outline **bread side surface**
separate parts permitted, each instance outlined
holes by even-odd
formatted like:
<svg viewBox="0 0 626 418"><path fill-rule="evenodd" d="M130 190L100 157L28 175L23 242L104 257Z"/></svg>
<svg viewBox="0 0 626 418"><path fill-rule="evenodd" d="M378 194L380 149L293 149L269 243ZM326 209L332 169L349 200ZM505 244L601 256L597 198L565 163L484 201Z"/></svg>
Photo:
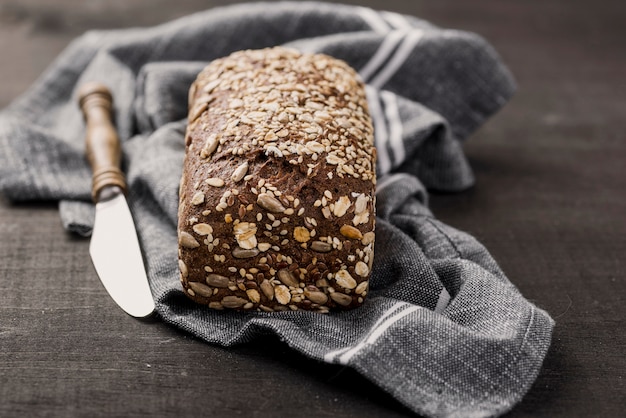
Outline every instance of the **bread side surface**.
<svg viewBox="0 0 626 418"><path fill-rule="evenodd" d="M349 309L361 305L366 297L373 259L375 218L375 153L372 124L368 112L364 86L352 68L343 62L322 54L305 54L277 46L269 49L240 51L212 62L200 73L190 89L186 151L180 189L178 229L180 277L186 295L195 301L216 309L260 310L267 312L304 309L325 312L332 308Z"/></svg>

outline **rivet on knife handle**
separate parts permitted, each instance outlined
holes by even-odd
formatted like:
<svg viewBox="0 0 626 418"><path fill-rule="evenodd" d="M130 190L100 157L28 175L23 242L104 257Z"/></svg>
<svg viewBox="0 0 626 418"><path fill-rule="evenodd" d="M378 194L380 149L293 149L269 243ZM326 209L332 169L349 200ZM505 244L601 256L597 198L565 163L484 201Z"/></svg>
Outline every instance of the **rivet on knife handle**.
<svg viewBox="0 0 626 418"><path fill-rule="evenodd" d="M103 84L94 82L86 84L79 90L79 102L87 124L86 143L87 157L93 171L92 184L92 198L96 203L100 198L100 193L106 186L118 186L125 194L126 190L126 184L124 176L120 168L121 160L121 151L120 142L112 121L112 96L110 90Z"/></svg>

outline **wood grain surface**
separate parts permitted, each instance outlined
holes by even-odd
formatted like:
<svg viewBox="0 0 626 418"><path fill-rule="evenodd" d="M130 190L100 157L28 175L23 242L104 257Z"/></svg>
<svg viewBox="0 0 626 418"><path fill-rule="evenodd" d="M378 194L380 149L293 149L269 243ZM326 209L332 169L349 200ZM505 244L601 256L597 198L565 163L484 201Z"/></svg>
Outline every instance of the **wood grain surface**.
<svg viewBox="0 0 626 418"><path fill-rule="evenodd" d="M547 0L522 2L486 0L469 1L348 1L418 16L441 26L477 32L493 44L516 77L520 88L513 101L467 141L466 150L477 177L477 186L461 194L431 195L431 207L438 218L477 237L491 252L512 281L526 297L551 313L557 322L553 344L538 379L525 398L507 417L620 417L626 408L625 354L626 156L626 2L618 1ZM0 416L51 416L380 417L413 416L410 412L350 369L320 364L295 354L272 338L227 350L203 343L160 322L134 320L116 306L99 283L88 256L88 242L62 230L55 202L18 205L0 199ZM199 0L78 1L2 0L0 8L0 108L22 93L72 39L88 29L152 25L227 2Z"/></svg>

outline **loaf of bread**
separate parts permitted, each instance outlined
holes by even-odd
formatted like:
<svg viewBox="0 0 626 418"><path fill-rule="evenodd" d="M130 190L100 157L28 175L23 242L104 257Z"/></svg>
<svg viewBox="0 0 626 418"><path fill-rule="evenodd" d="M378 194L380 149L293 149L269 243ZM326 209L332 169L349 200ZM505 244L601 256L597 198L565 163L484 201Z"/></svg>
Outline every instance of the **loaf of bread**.
<svg viewBox="0 0 626 418"><path fill-rule="evenodd" d="M261 310L267 312L301 309L326 312L333 308L349 309L359 306L366 296L373 259L375 216L375 152L373 134L363 83L346 63L322 54L305 54L277 46L269 49L240 51L212 62L200 73L190 89L186 150L180 189L178 232L180 277L185 292L191 299L215 309Z"/></svg>

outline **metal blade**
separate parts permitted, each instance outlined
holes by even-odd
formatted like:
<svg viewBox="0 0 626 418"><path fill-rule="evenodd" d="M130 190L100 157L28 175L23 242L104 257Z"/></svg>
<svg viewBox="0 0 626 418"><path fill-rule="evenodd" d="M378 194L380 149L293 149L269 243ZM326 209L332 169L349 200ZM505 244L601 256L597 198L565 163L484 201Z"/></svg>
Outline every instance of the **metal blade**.
<svg viewBox="0 0 626 418"><path fill-rule="evenodd" d="M134 317L147 317L154 311L155 305L149 286L139 245L133 221L124 195L120 193L111 199L98 202L96 206L96 218L90 246L90 253L93 263L102 283L110 295L121 308Z"/></svg>

